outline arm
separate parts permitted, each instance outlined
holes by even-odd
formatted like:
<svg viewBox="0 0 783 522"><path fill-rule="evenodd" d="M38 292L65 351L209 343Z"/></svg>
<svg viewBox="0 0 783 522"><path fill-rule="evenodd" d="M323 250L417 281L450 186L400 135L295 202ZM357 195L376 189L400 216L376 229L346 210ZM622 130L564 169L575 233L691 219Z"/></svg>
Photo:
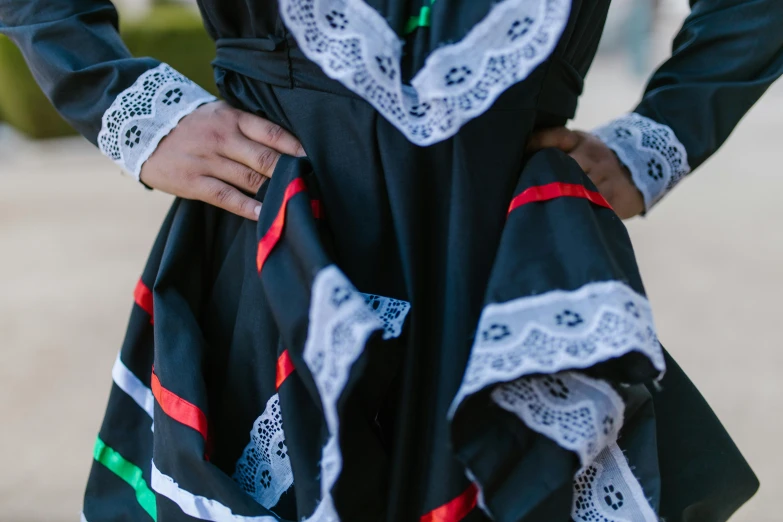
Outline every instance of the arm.
<svg viewBox="0 0 783 522"><path fill-rule="evenodd" d="M166 65L150 58L133 58L117 32L118 16L110 0L0 0L0 32L13 40L23 53L31 71L44 92L65 119L126 171L138 179L143 164L163 137L186 115L202 104L216 100L211 95Z"/></svg>
<svg viewBox="0 0 783 522"><path fill-rule="evenodd" d="M596 130L594 134L613 150L622 163L630 170L634 183L644 197L645 209L649 209L686 175L705 161L721 146L744 115L783 72L783 2L779 0L691 0L692 11L674 41L672 55L652 76L642 99L634 112L619 118Z"/></svg>
<svg viewBox="0 0 783 522"><path fill-rule="evenodd" d="M117 32L117 14L110 0L0 0L0 33L9 36L21 50L33 74L45 93L64 118L132 176L149 186L180 197L204 201L249 219L258 219L260 204L248 195L257 192L265 176L271 176L280 154L304 155L300 143L280 127L254 115L234 109L221 102L167 65L152 59L132 57Z"/></svg>

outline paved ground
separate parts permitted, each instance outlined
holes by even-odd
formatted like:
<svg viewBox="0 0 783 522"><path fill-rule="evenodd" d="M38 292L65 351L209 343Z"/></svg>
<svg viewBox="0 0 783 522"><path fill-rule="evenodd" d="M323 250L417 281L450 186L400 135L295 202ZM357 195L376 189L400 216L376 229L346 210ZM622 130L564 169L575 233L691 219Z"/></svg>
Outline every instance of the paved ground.
<svg viewBox="0 0 783 522"><path fill-rule="evenodd" d="M0 445L4 450L0 478L0 522L58 522L76 519L95 437L110 386L110 369L123 336L133 288L170 198L137 188L80 138L32 144L0 128L0 341L4 363L0 368ZM783 434L780 406L783 391L779 296L783 294L783 205L783 175L777 155L783 133L783 87L777 89L752 111L721 152L682 185L647 218L629 224L662 339L705 394L755 468L763 483L761 493L735 518L736 522L778 522L783 476L779 449ZM590 75L577 122L586 129L631 108L640 91L640 82L627 76L618 60L606 59L599 62Z"/></svg>

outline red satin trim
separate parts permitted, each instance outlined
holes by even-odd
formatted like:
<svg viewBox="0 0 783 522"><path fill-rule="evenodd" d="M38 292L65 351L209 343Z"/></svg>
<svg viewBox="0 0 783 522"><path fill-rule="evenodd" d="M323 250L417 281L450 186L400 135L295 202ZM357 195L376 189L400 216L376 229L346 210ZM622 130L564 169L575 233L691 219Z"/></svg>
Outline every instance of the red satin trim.
<svg viewBox="0 0 783 522"><path fill-rule="evenodd" d="M134 302L140 307L150 316L150 323L154 323L153 306L153 295L150 289L145 285L140 278L134 290Z"/></svg>
<svg viewBox="0 0 783 522"><path fill-rule="evenodd" d="M277 361L276 384L276 388L279 389L285 380L295 371L295 367L288 351L286 349L279 357Z"/></svg>
<svg viewBox="0 0 783 522"><path fill-rule="evenodd" d="M554 182L544 185L531 187L525 190L520 194L512 199L508 212L509 214L517 208L523 205L534 202L541 202L564 197L573 197L586 199L594 204L611 209L612 208L603 196L598 192L588 190L583 185Z"/></svg>
<svg viewBox="0 0 783 522"><path fill-rule="evenodd" d="M319 200L312 200L311 203L312 212L315 219L324 219L324 214L322 202Z"/></svg>
<svg viewBox="0 0 783 522"><path fill-rule="evenodd" d="M287 204L294 195L306 190L306 186L302 178L297 178L290 182L286 188L281 206L270 228L259 242L257 254L257 268L260 273L266 260L277 243L281 238L284 228Z"/></svg>
<svg viewBox="0 0 783 522"><path fill-rule="evenodd" d="M153 395L165 414L175 420L199 432L206 441L208 433L207 426L207 417L201 409L170 391L163 387L153 370L151 377L151 388Z"/></svg>
<svg viewBox="0 0 783 522"><path fill-rule="evenodd" d="M469 488L463 492L460 496L424 515L420 518L420 522L458 522L468 515L477 506L478 496L478 488L475 484L471 484Z"/></svg>

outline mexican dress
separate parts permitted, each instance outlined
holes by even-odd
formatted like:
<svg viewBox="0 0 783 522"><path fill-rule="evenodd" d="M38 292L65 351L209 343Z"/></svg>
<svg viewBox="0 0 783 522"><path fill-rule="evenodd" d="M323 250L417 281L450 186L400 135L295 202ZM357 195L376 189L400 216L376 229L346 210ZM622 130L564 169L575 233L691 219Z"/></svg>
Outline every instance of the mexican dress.
<svg viewBox="0 0 783 522"><path fill-rule="evenodd" d="M606 0L199 0L204 26L216 43L214 78L222 98L235 107L266 118L291 131L303 143L307 158L283 157L255 197L264 204L257 224L197 201L175 199L140 277L126 337L112 371L113 385L86 489L82 519L89 522L127 521L348 522L725 521L758 488L755 476L703 398L661 345L628 234L620 219L574 160L554 148L526 154L524 145L535 130L566 124L572 118L610 6ZM638 107L594 130L629 170L649 209L720 147L744 114L783 71L783 4L778 0L691 0L692 11L674 41L672 57L652 76ZM130 55L117 32L117 12L108 0L0 0L0 31L18 44L39 84L63 116L133 178L178 121L215 98L164 62Z"/></svg>

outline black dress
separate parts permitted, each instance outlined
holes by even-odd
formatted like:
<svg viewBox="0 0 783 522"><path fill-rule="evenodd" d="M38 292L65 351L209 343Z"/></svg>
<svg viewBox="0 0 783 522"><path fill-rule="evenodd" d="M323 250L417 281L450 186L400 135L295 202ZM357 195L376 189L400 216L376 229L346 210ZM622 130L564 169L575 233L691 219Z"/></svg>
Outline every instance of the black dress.
<svg viewBox="0 0 783 522"><path fill-rule="evenodd" d="M84 505L83 520L342 521L658 521L725 521L758 487L754 475L706 403L659 343L625 226L574 161L556 149L525 156L524 145L533 130L566 123L573 113L605 21L609 1L563 0L420 0L200 1L206 27L216 41L215 78L227 102L281 124L300 139L309 157L281 159L273 176L255 196L264 205L257 225L200 202L176 200L163 226L138 286L128 333L113 371L114 385L97 443ZM776 0L698 0L676 41L673 57L655 74L638 109L596 131L630 169L648 207L718 148L745 112L783 71L783 5ZM130 57L116 34L116 13L102 0L0 0L0 30L19 44L37 78L62 113L104 152L135 176L158 142L178 121L211 97L163 63Z"/></svg>

